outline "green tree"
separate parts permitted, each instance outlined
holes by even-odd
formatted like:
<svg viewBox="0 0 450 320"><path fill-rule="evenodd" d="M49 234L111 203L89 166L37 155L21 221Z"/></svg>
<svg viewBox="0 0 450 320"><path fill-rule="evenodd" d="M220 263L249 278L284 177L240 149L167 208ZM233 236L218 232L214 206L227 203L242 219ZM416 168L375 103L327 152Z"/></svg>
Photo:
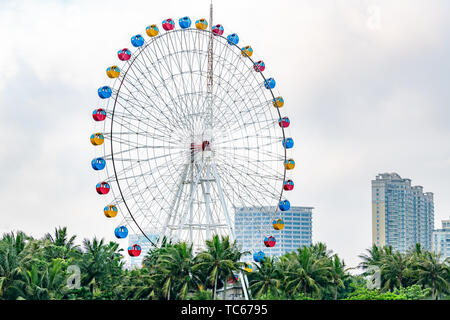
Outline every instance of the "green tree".
<svg viewBox="0 0 450 320"><path fill-rule="evenodd" d="M286 291L292 296L302 293L306 296L311 296L319 297L321 294L321 287L326 285L329 281L330 278L331 268L325 257L319 258L310 247L303 247L294 252L287 254L281 258L283 262L283 271L286 277Z"/></svg>
<svg viewBox="0 0 450 320"><path fill-rule="evenodd" d="M250 285L249 289L250 289L252 293L252 297L257 299L263 296L280 297L279 289L281 285L282 281L282 276L280 270L277 266L277 262L274 258L266 257L262 263L256 265L256 270L251 276Z"/></svg>
<svg viewBox="0 0 450 320"><path fill-rule="evenodd" d="M160 255L157 261L158 269L161 272L155 277L162 279L162 286L164 295L169 301L172 296L175 299L186 299L190 289L195 287L196 283L195 280L195 276L193 271L194 261L192 245L188 245L184 242L168 247L162 255Z"/></svg>
<svg viewBox="0 0 450 320"><path fill-rule="evenodd" d="M213 294L212 292L213 299L216 299L217 285L219 279L223 281L224 285L224 293L226 297L227 281L230 277L233 277L233 272L240 271L244 264L245 263L240 262L242 255L247 253L241 253L237 247L236 242L231 243L229 237L227 236L219 238L216 234L212 239L206 241L206 250L198 254L196 258L196 264L193 269L197 272L205 272L208 276L209 283L213 286Z"/></svg>
<svg viewBox="0 0 450 320"><path fill-rule="evenodd" d="M382 280L382 288L386 291L404 287L406 280L406 276L409 271L409 264L410 258L406 255L399 252L396 252L392 254L386 254L381 260L381 268L380 268Z"/></svg>
<svg viewBox="0 0 450 320"><path fill-rule="evenodd" d="M423 286L431 289L432 297L434 299L438 299L440 294L448 292L450 284L450 272L448 263L444 262L440 262L440 256L434 253L428 252L422 261L418 262L416 275L417 279L417 283Z"/></svg>

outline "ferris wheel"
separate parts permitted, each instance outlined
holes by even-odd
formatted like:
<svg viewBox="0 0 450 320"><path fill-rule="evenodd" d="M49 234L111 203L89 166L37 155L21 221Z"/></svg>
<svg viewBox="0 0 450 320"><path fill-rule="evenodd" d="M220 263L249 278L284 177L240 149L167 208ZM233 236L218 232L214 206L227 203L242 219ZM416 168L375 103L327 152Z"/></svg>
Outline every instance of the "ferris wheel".
<svg viewBox="0 0 450 320"><path fill-rule="evenodd" d="M105 216L111 218L122 217L115 230L115 236L120 239L126 238L130 229L136 233L141 233L155 246L161 245L162 239L190 242L199 251L213 235L228 235L235 240L234 212L241 208L253 208L270 218L271 224L256 224L256 231L261 237L260 247L253 249L255 262L264 260L263 248L276 246L275 232L284 229L284 222L280 217L279 212L289 210L290 204L285 194L294 188L294 182L287 176L296 164L288 155L295 142L286 134L291 120L281 113L285 100L275 92L276 83L273 77L265 77L266 65L262 60L254 59L256 54L250 45L242 45L237 33L226 35L223 25L209 25L206 19L198 19L193 26L190 17L182 17L177 24L171 19L164 20L161 26L149 25L143 34L134 35L131 39L131 47L119 50L117 56L119 61L105 70L110 81L98 89L99 102L92 115L97 127L90 141L96 148L92 168L99 173L99 182L96 186L97 194L111 196L104 209ZM141 245L137 243L127 249L131 257L141 254Z"/></svg>

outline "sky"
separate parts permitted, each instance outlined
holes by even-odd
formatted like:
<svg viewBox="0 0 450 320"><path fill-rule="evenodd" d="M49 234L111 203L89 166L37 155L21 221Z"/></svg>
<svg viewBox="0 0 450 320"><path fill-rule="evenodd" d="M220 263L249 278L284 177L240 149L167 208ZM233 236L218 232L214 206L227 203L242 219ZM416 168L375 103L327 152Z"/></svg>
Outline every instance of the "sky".
<svg viewBox="0 0 450 320"><path fill-rule="evenodd" d="M450 89L450 2L443 0L301 1L229 0L215 2L215 21L238 33L241 39L250 44L266 64L286 102L285 110L292 122L291 134L296 144L292 154L297 166L293 175L296 187L290 197L292 205L313 206L313 242L326 242L330 249L342 256L349 267L359 263L358 255L371 245L371 181L380 172L395 172L435 194L435 226L440 228L440 220L450 217ZM209 0L182 1L52 0L1 0L0 5L0 178L0 233L21 229L37 238L59 226L67 226L70 234L77 234L79 239L97 237L113 240L114 221L106 220L102 211L104 202L93 189L99 177L89 167L94 153L88 137L95 126L90 115L98 100L96 90L105 80L105 68L117 62L116 51L129 45L131 35L144 32L146 26L170 17L176 19L187 15L194 19L208 16Z"/></svg>

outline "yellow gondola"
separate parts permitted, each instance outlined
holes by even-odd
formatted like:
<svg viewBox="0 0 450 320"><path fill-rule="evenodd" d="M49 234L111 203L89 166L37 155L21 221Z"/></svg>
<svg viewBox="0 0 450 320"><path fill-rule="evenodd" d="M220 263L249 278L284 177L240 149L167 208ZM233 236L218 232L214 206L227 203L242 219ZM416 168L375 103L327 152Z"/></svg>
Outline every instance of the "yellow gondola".
<svg viewBox="0 0 450 320"><path fill-rule="evenodd" d="M208 26L208 24L206 20L207 19L201 19L196 21L196 28L202 30L206 30Z"/></svg>
<svg viewBox="0 0 450 320"><path fill-rule="evenodd" d="M295 167L295 161L292 159L290 159L285 162L285 166L287 170L293 170Z"/></svg>
<svg viewBox="0 0 450 320"><path fill-rule="evenodd" d="M157 26L154 24L151 25L146 28L146 32L149 37L154 37L158 35L159 34L159 30Z"/></svg>
<svg viewBox="0 0 450 320"><path fill-rule="evenodd" d="M112 66L108 68L107 68L106 72L108 77L112 79L114 78L118 78L120 75L120 69L116 66Z"/></svg>
<svg viewBox="0 0 450 320"><path fill-rule="evenodd" d="M99 146L103 144L104 142L104 137L102 133L94 133L96 134L92 134L90 138L91 143L95 146Z"/></svg>
<svg viewBox="0 0 450 320"><path fill-rule="evenodd" d="M284 99L282 97L278 97L274 99L273 98L273 103L274 107L278 108L282 108L284 105Z"/></svg>
<svg viewBox="0 0 450 320"><path fill-rule="evenodd" d="M253 54L253 50L251 46L247 46L243 48L242 47L242 51L241 54L245 57L251 57Z"/></svg>
<svg viewBox="0 0 450 320"><path fill-rule="evenodd" d="M249 264L245 264L244 270L249 273L253 272L253 265Z"/></svg>
<svg viewBox="0 0 450 320"><path fill-rule="evenodd" d="M273 223L273 228L276 230L283 230L285 225L284 221L280 218L281 219L274 220Z"/></svg>
<svg viewBox="0 0 450 320"><path fill-rule="evenodd" d="M107 218L112 218L116 217L118 213L118 209L117 207L113 205L110 205L104 208L104 213Z"/></svg>

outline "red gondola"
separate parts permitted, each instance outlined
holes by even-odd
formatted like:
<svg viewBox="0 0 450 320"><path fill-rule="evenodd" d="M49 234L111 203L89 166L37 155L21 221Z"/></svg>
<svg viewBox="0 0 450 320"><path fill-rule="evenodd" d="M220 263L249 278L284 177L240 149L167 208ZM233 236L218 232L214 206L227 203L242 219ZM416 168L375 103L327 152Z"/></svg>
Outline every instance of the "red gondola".
<svg viewBox="0 0 450 320"><path fill-rule="evenodd" d="M286 182L285 180L284 186L284 190L287 191L292 191L294 188L294 182L291 180L287 180Z"/></svg>
<svg viewBox="0 0 450 320"><path fill-rule="evenodd" d="M105 195L109 193L110 189L110 185L106 182L101 182L96 185L96 189L97 193L101 195Z"/></svg>
<svg viewBox="0 0 450 320"><path fill-rule="evenodd" d="M128 247L128 254L133 257L136 257L140 256L142 250L140 246L138 244L134 244L133 246Z"/></svg>
<svg viewBox="0 0 450 320"><path fill-rule="evenodd" d="M123 49L119 51L118 52L118 58L122 61L128 61L131 57L131 51L126 48Z"/></svg>
<svg viewBox="0 0 450 320"><path fill-rule="evenodd" d="M106 111L103 109L95 109L92 115L94 120L97 121L103 121L105 120L107 115L106 116Z"/></svg>
<svg viewBox="0 0 450 320"><path fill-rule="evenodd" d="M285 118L279 119L279 126L283 128L288 128L290 125L290 121L288 117L283 117Z"/></svg>
<svg viewBox="0 0 450 320"><path fill-rule="evenodd" d="M264 241L264 245L267 247L274 247L276 244L276 239L272 236L268 237L266 237Z"/></svg>
<svg viewBox="0 0 450 320"><path fill-rule="evenodd" d="M203 151L211 149L210 148L210 142L208 141L204 141L202 144L202 149Z"/></svg>

